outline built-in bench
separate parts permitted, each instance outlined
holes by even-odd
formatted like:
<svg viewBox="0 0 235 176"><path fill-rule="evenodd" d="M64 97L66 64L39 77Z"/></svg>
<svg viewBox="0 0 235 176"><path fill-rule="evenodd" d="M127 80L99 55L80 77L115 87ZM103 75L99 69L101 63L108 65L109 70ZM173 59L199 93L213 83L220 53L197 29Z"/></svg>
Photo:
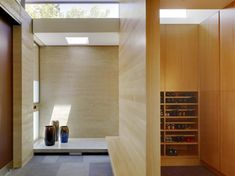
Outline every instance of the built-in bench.
<svg viewBox="0 0 235 176"><path fill-rule="evenodd" d="M122 145L119 137L106 137L106 140L108 144L108 150L110 157L112 165L113 171L114 176L133 176L133 175L137 176L135 172L134 167L130 167L132 166L130 157L123 146Z"/></svg>

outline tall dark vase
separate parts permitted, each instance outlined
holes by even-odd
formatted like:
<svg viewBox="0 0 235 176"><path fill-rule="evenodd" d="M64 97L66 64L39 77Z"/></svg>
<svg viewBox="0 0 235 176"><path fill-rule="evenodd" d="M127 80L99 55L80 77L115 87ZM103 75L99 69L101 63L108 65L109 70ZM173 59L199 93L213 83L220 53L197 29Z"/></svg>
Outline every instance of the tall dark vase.
<svg viewBox="0 0 235 176"><path fill-rule="evenodd" d="M59 121L52 121L52 124L55 128L55 141L58 141L59 135Z"/></svg>
<svg viewBox="0 0 235 176"><path fill-rule="evenodd" d="M69 134L69 130L68 126L61 126L60 133L61 143L68 143Z"/></svg>
<svg viewBox="0 0 235 176"><path fill-rule="evenodd" d="M55 143L55 128L52 124L52 126L45 126L45 140L44 138L45 142L45 145L48 146L53 146Z"/></svg>

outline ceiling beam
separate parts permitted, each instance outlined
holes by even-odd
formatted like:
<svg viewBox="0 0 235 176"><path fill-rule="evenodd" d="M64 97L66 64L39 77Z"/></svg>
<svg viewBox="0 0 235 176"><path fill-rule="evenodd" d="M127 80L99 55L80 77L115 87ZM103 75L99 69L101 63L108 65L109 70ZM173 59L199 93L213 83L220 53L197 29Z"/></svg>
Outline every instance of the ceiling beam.
<svg viewBox="0 0 235 176"><path fill-rule="evenodd" d="M64 18L60 19L52 18L54 19L33 19L33 32L36 33L84 33L82 32L90 33L99 32L97 33L108 32L119 32L119 18L85 18L63 19Z"/></svg>

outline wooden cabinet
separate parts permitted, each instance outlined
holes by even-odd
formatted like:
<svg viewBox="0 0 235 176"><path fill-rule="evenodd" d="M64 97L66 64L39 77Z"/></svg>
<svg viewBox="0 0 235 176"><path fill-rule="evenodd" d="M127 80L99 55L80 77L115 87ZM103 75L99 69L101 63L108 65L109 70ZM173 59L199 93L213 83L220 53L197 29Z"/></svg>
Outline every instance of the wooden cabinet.
<svg viewBox="0 0 235 176"><path fill-rule="evenodd" d="M235 19L235 4L231 4L230 6L220 11L220 13L214 15L201 24L199 28L200 73L200 90L201 94L200 98L201 134L201 159L209 165L227 176L233 176L235 173L235 169L234 165L235 161L235 141L234 137L235 131L235 76L235 34L234 36L235 27L234 23Z"/></svg>
<svg viewBox="0 0 235 176"><path fill-rule="evenodd" d="M201 160L217 170L220 170L220 90L220 71L219 42L219 12L209 18L199 25L199 54L200 76L200 119L201 149Z"/></svg>
<svg viewBox="0 0 235 176"><path fill-rule="evenodd" d="M198 91L198 25L161 25L161 84L162 82L161 88L165 88L166 91Z"/></svg>
<svg viewBox="0 0 235 176"><path fill-rule="evenodd" d="M221 171L227 176L231 176L235 175L235 169L234 165L235 161L235 140L234 136L235 132L235 34L234 36L235 28L235 3L229 7L221 11L220 18L221 23L220 26L221 36L220 34L221 47L220 54L221 60Z"/></svg>
<svg viewBox="0 0 235 176"><path fill-rule="evenodd" d="M235 101L235 92L222 92L221 95L221 172L225 174L227 176L233 176L235 173L235 169L234 165L235 161L235 141L234 137L235 131L235 107L234 109Z"/></svg>

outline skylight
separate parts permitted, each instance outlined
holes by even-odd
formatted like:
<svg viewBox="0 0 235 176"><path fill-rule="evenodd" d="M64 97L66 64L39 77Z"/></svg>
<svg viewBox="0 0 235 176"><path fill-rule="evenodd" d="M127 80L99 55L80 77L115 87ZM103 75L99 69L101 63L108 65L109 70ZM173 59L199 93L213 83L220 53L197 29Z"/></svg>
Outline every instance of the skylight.
<svg viewBox="0 0 235 176"><path fill-rule="evenodd" d="M161 9L160 12L160 18L187 18L187 13L186 9Z"/></svg>
<svg viewBox="0 0 235 176"><path fill-rule="evenodd" d="M70 45L88 45L89 43L89 38L87 37L66 37L67 43Z"/></svg>
<svg viewBox="0 0 235 176"><path fill-rule="evenodd" d="M119 3L26 3L26 10L31 17L34 18L119 18Z"/></svg>

